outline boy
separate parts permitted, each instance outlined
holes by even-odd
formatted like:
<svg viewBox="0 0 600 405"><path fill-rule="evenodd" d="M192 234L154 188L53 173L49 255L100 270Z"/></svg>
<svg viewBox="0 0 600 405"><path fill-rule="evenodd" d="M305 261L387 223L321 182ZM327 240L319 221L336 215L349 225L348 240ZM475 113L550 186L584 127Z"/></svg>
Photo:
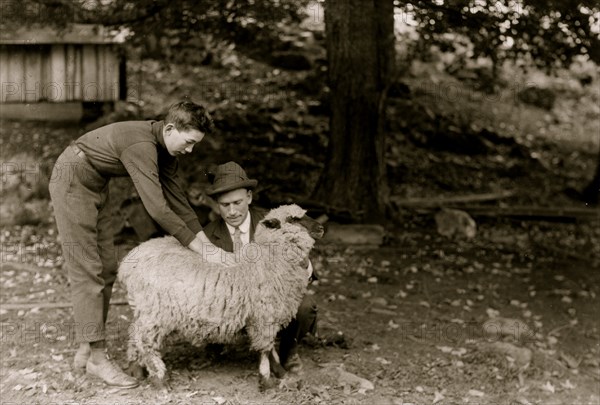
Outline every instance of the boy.
<svg viewBox="0 0 600 405"><path fill-rule="evenodd" d="M177 157L191 152L194 146L215 129L212 120L205 108L192 102L180 102L171 106L164 121L133 121L114 123L84 134L65 149L55 164L49 187L71 289L76 337L80 343L73 366L101 379L110 385L126 388L137 387L138 381L125 373L106 353L105 328L112 289L116 276L117 264L110 223L111 215L108 209L108 183L111 177L130 176L146 210L161 227L184 245L202 255L198 260L219 261L222 252L214 247L205 235L178 182L177 173Z"/></svg>

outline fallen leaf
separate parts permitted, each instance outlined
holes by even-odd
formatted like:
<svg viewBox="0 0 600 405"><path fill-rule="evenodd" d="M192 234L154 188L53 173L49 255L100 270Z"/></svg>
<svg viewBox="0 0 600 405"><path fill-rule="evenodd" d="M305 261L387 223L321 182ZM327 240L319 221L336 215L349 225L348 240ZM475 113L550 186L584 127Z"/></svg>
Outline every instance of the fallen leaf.
<svg viewBox="0 0 600 405"><path fill-rule="evenodd" d="M489 318L494 318L498 316L499 316L500 312L497 310L491 308L487 308L486 311L487 314Z"/></svg>
<svg viewBox="0 0 600 405"><path fill-rule="evenodd" d="M478 390L472 389L468 391L468 394L471 396L477 397L481 397L485 396L484 392Z"/></svg>
<svg viewBox="0 0 600 405"><path fill-rule="evenodd" d="M565 382L561 382L561 386L566 389L572 389L576 388L576 386L572 384L569 380L568 378Z"/></svg>
<svg viewBox="0 0 600 405"><path fill-rule="evenodd" d="M437 346L438 349L444 353L448 353L452 352L453 348L452 347L444 346Z"/></svg>
<svg viewBox="0 0 600 405"><path fill-rule="evenodd" d="M396 298L400 297L401 298L405 298L407 297L407 293L402 290L400 290L395 296Z"/></svg>
<svg viewBox="0 0 600 405"><path fill-rule="evenodd" d="M380 350L380 347L375 343L364 349L366 351L376 351Z"/></svg>
<svg viewBox="0 0 600 405"><path fill-rule="evenodd" d="M432 403L435 404L445 399L444 395L443 395L439 392L436 390L434 394L434 398Z"/></svg>
<svg viewBox="0 0 600 405"><path fill-rule="evenodd" d="M555 393L555 388L548 380L542 387L542 389L551 393Z"/></svg>
<svg viewBox="0 0 600 405"><path fill-rule="evenodd" d="M219 405L221 405L225 403L226 401L226 399L222 397L212 397L213 401L214 401Z"/></svg>
<svg viewBox="0 0 600 405"><path fill-rule="evenodd" d="M467 353L467 350L464 348L459 348L457 349L452 351L451 354L459 357Z"/></svg>
<svg viewBox="0 0 600 405"><path fill-rule="evenodd" d="M391 364L391 361L389 361L384 358L380 357L376 357L376 359L375 360L384 365L388 365Z"/></svg>

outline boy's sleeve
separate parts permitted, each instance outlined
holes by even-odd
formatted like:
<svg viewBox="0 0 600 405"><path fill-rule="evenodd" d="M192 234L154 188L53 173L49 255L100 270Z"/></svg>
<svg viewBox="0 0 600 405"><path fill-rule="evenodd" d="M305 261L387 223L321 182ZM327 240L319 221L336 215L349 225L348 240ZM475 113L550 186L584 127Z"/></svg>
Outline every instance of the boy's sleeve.
<svg viewBox="0 0 600 405"><path fill-rule="evenodd" d="M170 207L164 195L159 176L158 159L156 147L152 142L140 142L130 146L121 153L120 159L129 174L142 201L150 216L167 232L175 237L182 245L186 246L190 244L196 235L188 226Z"/></svg>
<svg viewBox="0 0 600 405"><path fill-rule="evenodd" d="M162 187L164 196L171 208L186 224L189 229L195 234L202 231L202 227L194 210L192 209L186 196L180 185L180 180L177 173L178 165L177 159L173 158L171 161L160 166L159 171L159 177Z"/></svg>

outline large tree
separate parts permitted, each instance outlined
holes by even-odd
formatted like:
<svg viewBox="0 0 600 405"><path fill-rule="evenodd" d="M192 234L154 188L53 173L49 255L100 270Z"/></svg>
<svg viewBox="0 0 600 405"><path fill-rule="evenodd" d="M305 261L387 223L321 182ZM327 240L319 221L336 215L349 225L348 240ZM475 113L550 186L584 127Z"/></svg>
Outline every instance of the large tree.
<svg viewBox="0 0 600 405"><path fill-rule="evenodd" d="M393 20L394 6L404 16L417 22L417 29L426 45L448 42L448 33L458 34L469 39L474 47L474 57L484 56L490 58L496 66L505 59L527 58L539 66L551 69L558 66L568 66L576 55L587 55L598 63L599 35L597 29L599 10L597 0L560 0L549 2L538 0L502 0L488 1L466 0L345 0L327 0L325 16L331 102L330 137L325 169L312 196L331 208L348 210L357 219L367 221L381 219L388 201L388 189L385 176L385 136L383 129L386 95L394 55Z"/></svg>
<svg viewBox="0 0 600 405"><path fill-rule="evenodd" d="M346 209L357 219L368 221L378 221L383 219L388 198L388 191L385 167L385 142L384 127L386 96L393 70L394 59L393 0L327 0L325 14L331 113L330 120L330 134L325 168L313 194L314 198L335 209Z"/></svg>

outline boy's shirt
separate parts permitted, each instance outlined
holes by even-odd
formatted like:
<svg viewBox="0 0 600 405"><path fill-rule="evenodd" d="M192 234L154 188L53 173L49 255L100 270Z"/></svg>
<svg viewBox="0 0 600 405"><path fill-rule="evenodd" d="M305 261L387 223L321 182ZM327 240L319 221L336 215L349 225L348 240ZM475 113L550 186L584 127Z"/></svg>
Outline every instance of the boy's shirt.
<svg viewBox="0 0 600 405"><path fill-rule="evenodd" d="M111 124L86 133L76 140L75 144L83 151L90 162L99 173L107 178L114 177L130 176L145 208L153 219L167 232L175 237L182 245L188 246L202 228L183 191L180 186L177 173L178 163L177 158L168 154L163 137L164 121L128 121Z"/></svg>

